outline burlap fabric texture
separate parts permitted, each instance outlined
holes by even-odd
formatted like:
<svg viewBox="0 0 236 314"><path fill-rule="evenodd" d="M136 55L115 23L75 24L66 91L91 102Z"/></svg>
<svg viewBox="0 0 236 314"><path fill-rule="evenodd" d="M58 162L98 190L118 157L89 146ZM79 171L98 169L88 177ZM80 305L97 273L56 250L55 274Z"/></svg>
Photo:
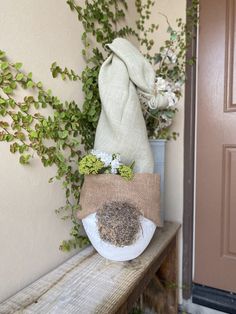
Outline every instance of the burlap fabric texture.
<svg viewBox="0 0 236 314"><path fill-rule="evenodd" d="M112 43L107 45L110 49L112 53L105 61L101 67L99 74L99 93L102 104L102 109L96 132L94 149L110 153L118 152L122 156L122 160L125 164L129 164L133 161L135 161L134 171L138 173L153 173L154 169L154 163L148 139L146 127L138 95L137 89L147 93L152 93L155 81L155 72L151 65L144 57L138 49L127 40L122 38L116 38Z"/></svg>
<svg viewBox="0 0 236 314"><path fill-rule="evenodd" d="M154 222L157 226L161 227L163 226L160 218L160 177L158 174L142 173L135 173L133 180L129 181L124 180L121 176L109 174L91 175L85 176L85 180L81 191L80 204L82 209L78 213L78 218L82 219L86 217L90 214L94 213L106 203L112 201L127 201L137 206L145 217L146 218Z"/></svg>

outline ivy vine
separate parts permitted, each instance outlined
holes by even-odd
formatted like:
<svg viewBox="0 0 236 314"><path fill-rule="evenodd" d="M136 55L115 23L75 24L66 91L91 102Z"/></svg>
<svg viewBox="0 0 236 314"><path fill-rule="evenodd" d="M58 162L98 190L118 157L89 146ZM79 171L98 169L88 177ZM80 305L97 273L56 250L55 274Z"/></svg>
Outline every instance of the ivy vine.
<svg viewBox="0 0 236 314"><path fill-rule="evenodd" d="M66 251L88 243L88 238L80 234L80 224L76 216L79 206L79 197L83 179L78 170L78 164L83 156L82 151L86 152L93 147L96 129L101 109L98 86L98 76L100 68L109 53L104 46L117 37L135 37L140 43L147 58L156 64L161 61L157 53L151 56L150 52L154 44L151 34L158 29L158 25L153 24L147 29L145 28L146 22L150 17L155 2L148 0L135 0L138 17L136 24L136 29L126 26L119 27L125 19L128 8L127 0L86 0L83 7L74 0L66 0L67 3L72 11L76 13L79 21L83 25L84 31L81 37L83 44L82 54L86 61L86 66L80 75L71 69L61 67L54 61L51 66L51 73L54 78L60 77L64 80L81 81L84 94L83 104L79 105L73 101L62 101L43 86L42 82L35 82L31 72L27 73L20 62L14 63L10 62L4 51L0 51L0 140L10 144L10 152L19 154L20 164L27 165L36 153L45 167L56 165L56 175L48 181L58 180L62 182L62 186L65 191L66 203L56 211L62 219L71 218L73 225L70 234L71 238L62 242L60 249ZM182 20L178 20L179 32L174 31L170 24L168 30L172 39L178 38L182 45L178 47L182 60L189 44L188 40L192 35L192 31L188 31ZM24 89L30 92L20 102L16 96L18 89ZM189 14L196 16L196 0L193 0L194 4ZM162 138L169 138L169 128L163 130ZM151 130L153 122L148 116L147 121L147 126ZM175 40L165 42L165 47L174 44ZM185 62L181 62L178 66L184 71ZM52 114L48 115L45 108L51 108ZM159 75L166 76L165 71ZM183 39L187 33L187 40Z"/></svg>

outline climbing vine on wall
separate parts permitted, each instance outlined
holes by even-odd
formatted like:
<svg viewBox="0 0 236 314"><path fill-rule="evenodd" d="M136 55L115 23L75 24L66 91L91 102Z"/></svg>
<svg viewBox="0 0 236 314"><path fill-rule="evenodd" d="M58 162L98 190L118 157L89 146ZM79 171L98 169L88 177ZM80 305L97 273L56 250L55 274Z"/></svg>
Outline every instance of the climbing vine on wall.
<svg viewBox="0 0 236 314"><path fill-rule="evenodd" d="M30 163L32 157L37 154L44 167L56 166L56 174L48 181L60 180L65 191L66 203L55 211L64 219L71 218L73 225L71 232L71 239L62 242L60 248L65 251L88 243L88 239L80 234L80 225L76 217L78 209L80 190L83 180L78 170L78 164L82 157L82 152L87 151L93 147L95 132L101 110L101 106L98 89L98 75L100 67L109 54L105 45L117 37L133 37L140 43L147 58L152 62L157 62L158 55L151 55L150 52L154 44L151 34L158 29L158 25L153 24L146 29L146 22L150 17L155 1L145 0L135 0L138 17L135 29L123 24L128 8L127 0L86 0L83 7L74 0L68 0L67 3L72 11L77 14L79 22L83 25L84 31L81 37L83 44L82 54L86 61L86 66L80 75L73 69L63 68L54 61L51 66L51 73L54 78L60 77L64 80L81 81L84 94L83 104L77 104L73 101L62 101L49 90L45 89L41 82L35 82L31 72L26 72L20 62L10 62L4 51L0 51L0 141L9 143L11 153L18 153L20 163L26 165ZM186 31L184 21L178 20L180 30L178 34L184 38ZM19 97L18 90L27 90L24 97ZM186 51L187 42L182 41L182 53ZM169 24L169 33L173 37L173 30ZM196 15L194 6L191 14ZM51 114L47 114L50 107ZM165 45L169 45L168 40Z"/></svg>

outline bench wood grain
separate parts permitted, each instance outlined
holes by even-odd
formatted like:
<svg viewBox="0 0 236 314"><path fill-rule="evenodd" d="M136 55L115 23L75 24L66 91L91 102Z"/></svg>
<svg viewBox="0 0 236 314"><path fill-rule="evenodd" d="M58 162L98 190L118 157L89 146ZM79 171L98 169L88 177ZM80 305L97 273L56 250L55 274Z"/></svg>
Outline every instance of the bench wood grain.
<svg viewBox="0 0 236 314"><path fill-rule="evenodd" d="M88 247L48 274L38 280L1 304L0 305L0 314L20 313L31 314L62 314L66 313L70 314L75 313L87 314L92 313L108 314L117 313L128 313L137 299L145 290L152 281L157 275L158 269L162 274L162 278L176 282L177 278L177 265L176 250L177 232L180 226L176 223L167 222L162 229L157 230L150 244L146 250L141 256L134 260L129 262L112 262L101 257L92 247ZM172 289L168 295L168 299L171 303L170 312L166 313L174 313L177 308L177 289Z"/></svg>

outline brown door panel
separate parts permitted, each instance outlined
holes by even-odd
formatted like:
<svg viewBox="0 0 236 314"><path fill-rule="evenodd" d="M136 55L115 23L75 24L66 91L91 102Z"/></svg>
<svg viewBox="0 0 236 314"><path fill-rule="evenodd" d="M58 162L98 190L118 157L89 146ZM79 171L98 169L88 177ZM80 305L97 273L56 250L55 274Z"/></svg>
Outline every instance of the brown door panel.
<svg viewBox="0 0 236 314"><path fill-rule="evenodd" d="M196 163L196 200L195 243L195 269L194 282L223 290L236 292L236 48L236 13L236 0L201 0L200 5L200 24L198 70L197 131L197 141L196 146L197 150Z"/></svg>

